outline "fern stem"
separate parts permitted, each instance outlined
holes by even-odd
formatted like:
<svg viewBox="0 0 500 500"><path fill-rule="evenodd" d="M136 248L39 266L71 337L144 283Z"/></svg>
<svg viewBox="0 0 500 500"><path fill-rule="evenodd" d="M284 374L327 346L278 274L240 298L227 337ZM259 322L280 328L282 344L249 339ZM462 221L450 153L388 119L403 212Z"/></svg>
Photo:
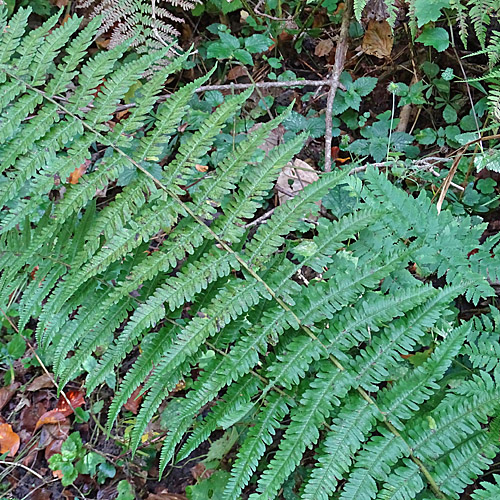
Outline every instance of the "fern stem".
<svg viewBox="0 0 500 500"><path fill-rule="evenodd" d="M205 225L195 212L173 192L115 144L111 143L110 147L153 181L157 187L169 195L206 231L213 237L224 250L233 255L239 263L257 282L261 284L282 309L291 315L303 331L312 339L321 345L324 350L328 353L327 348L313 332L310 328L303 324L299 318L291 309L257 273L223 240L209 227ZM446 496L442 493L433 477L421 460L414 456L410 446L405 442L409 449L409 455L411 459L420 469L437 498L447 500ZM101 133L91 126L84 122L76 115L55 100L44 93L23 81L27 88L37 93L60 108L76 120L82 121L82 126L106 142L107 142ZM393 425L389 422L384 414L377 406L375 402L363 388L357 387L358 393L381 414L385 425L392 434L402 439L401 435ZM347 370L335 356L328 354L329 359L336 368L342 372ZM22 80L16 75L4 70L8 75L17 80ZM500 135L483 138L483 140L500 138ZM461 148L463 154L467 146L479 140L475 140Z"/></svg>

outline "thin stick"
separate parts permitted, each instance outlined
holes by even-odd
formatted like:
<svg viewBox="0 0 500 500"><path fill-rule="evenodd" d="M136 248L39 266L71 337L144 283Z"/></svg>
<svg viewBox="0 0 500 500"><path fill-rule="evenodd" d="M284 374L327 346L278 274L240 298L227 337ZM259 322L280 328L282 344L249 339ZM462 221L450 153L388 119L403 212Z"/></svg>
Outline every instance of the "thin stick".
<svg viewBox="0 0 500 500"><path fill-rule="evenodd" d="M326 120L325 129L325 172L331 171L332 160L331 155L332 133L332 123L333 105L335 97L340 81L340 77L344 67L348 44L348 32L352 9L352 0L346 0L342 20L339 37L336 50L334 66L330 80L330 88L328 94L327 106L325 120Z"/></svg>
<svg viewBox="0 0 500 500"><path fill-rule="evenodd" d="M39 479L43 481L45 481L44 480L43 476L42 476L32 469L25 465L21 463L5 461L4 460L0 460L0 464L3 465L13 467L20 467L24 469Z"/></svg>
<svg viewBox="0 0 500 500"><path fill-rule="evenodd" d="M251 87L262 88L277 88L297 86L321 86L330 85L331 81L327 79L325 80L302 80L282 81L260 82L254 84L252 83L227 84L221 85L210 85L202 86L195 90L196 93L214 90L245 90Z"/></svg>

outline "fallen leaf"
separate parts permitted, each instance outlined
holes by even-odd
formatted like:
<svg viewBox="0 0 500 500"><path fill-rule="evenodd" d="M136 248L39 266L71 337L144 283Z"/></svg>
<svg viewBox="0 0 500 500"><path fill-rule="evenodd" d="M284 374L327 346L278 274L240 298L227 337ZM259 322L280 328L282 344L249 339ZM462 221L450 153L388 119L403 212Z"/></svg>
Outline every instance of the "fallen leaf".
<svg viewBox="0 0 500 500"><path fill-rule="evenodd" d="M322 40L317 44L315 48L315 52L314 52L316 56L321 57L329 55L333 48L333 42L329 39L325 39L327 40Z"/></svg>
<svg viewBox="0 0 500 500"><path fill-rule="evenodd" d="M16 382L14 382L8 386L0 388L0 410L4 408L5 406L11 399L20 385L20 383Z"/></svg>
<svg viewBox="0 0 500 500"><path fill-rule="evenodd" d="M63 422L67 417L73 413L75 408L83 406L85 402L82 391L77 390L72 390L65 393L66 398L61 394L55 409L53 409L44 413L37 422L35 427L35 431L42 426L48 424L53 424Z"/></svg>
<svg viewBox="0 0 500 500"><path fill-rule="evenodd" d="M382 21L370 20L362 42L362 51L368 55L372 55L381 59L390 57L393 45L393 36L391 28L389 24L386 20Z"/></svg>
<svg viewBox="0 0 500 500"><path fill-rule="evenodd" d="M99 49L106 49L110 43L111 42L111 38L106 38L102 36L99 36L96 40L96 44Z"/></svg>
<svg viewBox="0 0 500 500"><path fill-rule="evenodd" d="M18 450L20 445L20 438L18 434L14 432L10 424L5 423L0 425L0 454L3 454L9 452L9 456L14 457Z"/></svg>
<svg viewBox="0 0 500 500"><path fill-rule="evenodd" d="M44 425L40 433L39 448L43 449L49 446L54 441L60 440L63 441L67 439L69 435L71 428L70 421L68 419L56 424L50 424Z"/></svg>
<svg viewBox="0 0 500 500"><path fill-rule="evenodd" d="M43 488L43 489L32 490L32 495L30 496L32 500L51 500L51 496L48 490L47 490Z"/></svg>
<svg viewBox="0 0 500 500"><path fill-rule="evenodd" d="M42 426L48 424L54 424L65 421L66 417L63 412L56 408L45 413L41 416L37 422L35 427L35 431L39 429Z"/></svg>
<svg viewBox="0 0 500 500"><path fill-rule="evenodd" d="M44 454L46 460L48 461L50 457L61 452L62 445L64 442L64 440L54 440L49 443L45 449Z"/></svg>
<svg viewBox="0 0 500 500"><path fill-rule="evenodd" d="M196 170L202 173L204 173L208 171L208 166L204 165L196 164L195 166Z"/></svg>
<svg viewBox="0 0 500 500"><path fill-rule="evenodd" d="M121 119L122 119L130 113L130 110L128 109L127 109L117 112L115 116L116 116L117 121L121 121Z"/></svg>
<svg viewBox="0 0 500 500"><path fill-rule="evenodd" d="M57 404L56 409L64 414L64 416L68 416L72 414L75 408L83 406L85 404L84 395L82 391L76 390L71 390L66 393L66 399L62 394Z"/></svg>
<svg viewBox="0 0 500 500"><path fill-rule="evenodd" d="M26 390L31 392L40 390L41 389L45 388L52 387L54 383L51 375L46 373L42 375L41 375L33 380L27 387Z"/></svg>
<svg viewBox="0 0 500 500"><path fill-rule="evenodd" d="M211 469L207 469L205 465L201 462L199 462L194 466L190 469L191 474L195 480L204 479L206 479L212 475L215 471Z"/></svg>
<svg viewBox="0 0 500 500"><path fill-rule="evenodd" d="M131 412L135 415L137 415L138 411L139 408L143 398L144 397L140 394L142 390L141 386L134 390L132 394L127 401L124 406L124 408Z"/></svg>
<svg viewBox="0 0 500 500"><path fill-rule="evenodd" d="M28 431L30 434L34 431L36 424L40 417L42 415L48 410L43 403L40 401L24 408L21 412L19 421L21 429Z"/></svg>
<svg viewBox="0 0 500 500"><path fill-rule="evenodd" d="M227 75L227 80L232 81L232 80L236 80L241 77L246 76L247 76L247 72L244 66L238 65L230 69Z"/></svg>
<svg viewBox="0 0 500 500"><path fill-rule="evenodd" d="M64 478L63 477L63 472L60 470L53 470L52 475L53 473L53 477L60 479Z"/></svg>
<svg viewBox="0 0 500 500"><path fill-rule="evenodd" d="M70 174L67 180L69 183L74 185L78 183L81 176L85 173L87 169L90 164L90 160L86 159L85 162L78 167L72 172Z"/></svg>
<svg viewBox="0 0 500 500"><path fill-rule="evenodd" d="M30 279L33 280L35 279L36 273L39 269L39 267L37 264L30 273Z"/></svg>
<svg viewBox="0 0 500 500"><path fill-rule="evenodd" d="M319 179L319 177L315 170L307 163L299 159L295 159L293 163L288 163L281 171L276 184L278 192L279 203L283 204L287 201L295 196L307 186Z"/></svg>
<svg viewBox="0 0 500 500"><path fill-rule="evenodd" d="M283 125L280 124L279 126L272 130L268 135L264 141L258 148L266 153L266 155L275 147L280 143L285 133L285 129ZM253 132L259 129L262 125L261 123L257 123L250 128L248 132L249 136Z"/></svg>

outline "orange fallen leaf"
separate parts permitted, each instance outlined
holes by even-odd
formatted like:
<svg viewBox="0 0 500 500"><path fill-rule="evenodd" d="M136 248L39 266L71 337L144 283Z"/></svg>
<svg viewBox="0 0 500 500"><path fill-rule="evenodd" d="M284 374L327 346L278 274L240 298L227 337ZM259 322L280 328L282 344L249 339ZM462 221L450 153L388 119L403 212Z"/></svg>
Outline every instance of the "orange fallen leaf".
<svg viewBox="0 0 500 500"><path fill-rule="evenodd" d="M362 41L362 48L363 52L381 59L388 57L390 57L393 45L393 37L391 27L387 21L382 21L370 20Z"/></svg>
<svg viewBox="0 0 500 500"><path fill-rule="evenodd" d="M130 113L130 111L129 109L125 109L125 110L120 111L116 113L116 120L119 121L123 118Z"/></svg>
<svg viewBox="0 0 500 500"><path fill-rule="evenodd" d="M20 445L20 438L18 434L14 432L10 424L3 423L5 424L0 424L0 454L3 454L9 452L9 456L14 457L18 450Z"/></svg>
<svg viewBox="0 0 500 500"><path fill-rule="evenodd" d="M195 167L197 171L204 173L208 171L208 166L204 165L196 164Z"/></svg>
<svg viewBox="0 0 500 500"><path fill-rule="evenodd" d="M65 421L66 417L63 412L57 409L53 409L45 413L41 416L37 422L35 427L35 431L39 429L42 426L48 424L54 424Z"/></svg>
<svg viewBox="0 0 500 500"><path fill-rule="evenodd" d="M73 413L75 408L83 406L85 402L82 391L73 390L66 392L66 399L62 394L55 409L45 412L38 421L35 427L35 431L42 426L48 424L53 424L63 422L67 417Z"/></svg>
<svg viewBox="0 0 500 500"><path fill-rule="evenodd" d="M78 167L72 172L70 174L67 180L69 183L74 185L78 183L80 178L86 171L90 163L90 160L86 159L85 162Z"/></svg>
<svg viewBox="0 0 500 500"><path fill-rule="evenodd" d="M68 416L72 414L75 408L83 406L85 404L84 395L82 391L76 390L71 390L66 393L66 398L62 395L60 397L56 407L57 410L63 413L64 416Z"/></svg>

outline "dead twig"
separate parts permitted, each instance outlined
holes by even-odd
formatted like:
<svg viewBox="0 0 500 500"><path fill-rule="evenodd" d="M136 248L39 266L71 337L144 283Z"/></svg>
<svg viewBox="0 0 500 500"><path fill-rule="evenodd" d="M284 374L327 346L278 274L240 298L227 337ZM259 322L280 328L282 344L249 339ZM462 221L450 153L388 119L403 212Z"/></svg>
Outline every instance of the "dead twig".
<svg viewBox="0 0 500 500"><path fill-rule="evenodd" d="M348 46L348 35L349 25L352 14L352 0L346 0L342 20L339 37L336 50L334 67L330 79L330 87L328 95L326 114L325 150L325 171L330 173L332 162L331 152L332 134L332 125L333 105L336 93L339 86L341 74L343 70Z"/></svg>

